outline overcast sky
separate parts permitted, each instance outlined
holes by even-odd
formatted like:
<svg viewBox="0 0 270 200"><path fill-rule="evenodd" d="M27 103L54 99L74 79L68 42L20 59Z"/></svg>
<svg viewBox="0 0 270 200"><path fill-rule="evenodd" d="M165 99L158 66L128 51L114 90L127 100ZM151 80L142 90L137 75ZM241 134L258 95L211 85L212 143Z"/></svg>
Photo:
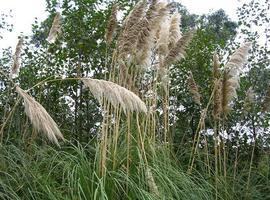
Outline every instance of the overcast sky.
<svg viewBox="0 0 270 200"><path fill-rule="evenodd" d="M8 13L11 9L13 17L10 22L14 25L14 29L13 33L8 33L4 35L4 39L0 41L0 48L10 46L14 47L17 42L17 38L22 31L26 35L31 33L31 25L34 21L36 16L39 21L46 19L45 6L45 0L0 0L0 13ZM179 0L182 4L186 6L188 10L192 13L198 14L202 14L217 10L221 8L225 10L228 15L234 20L238 19L237 18L236 13L236 9L239 4L239 0Z"/></svg>

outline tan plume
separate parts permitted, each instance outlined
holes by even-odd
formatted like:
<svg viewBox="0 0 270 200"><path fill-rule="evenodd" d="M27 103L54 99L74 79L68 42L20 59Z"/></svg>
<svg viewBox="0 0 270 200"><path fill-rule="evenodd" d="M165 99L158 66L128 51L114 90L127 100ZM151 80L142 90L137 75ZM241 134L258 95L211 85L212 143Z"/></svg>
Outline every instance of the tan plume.
<svg viewBox="0 0 270 200"><path fill-rule="evenodd" d="M215 79L219 78L221 73L220 72L220 66L219 57L217 53L214 53L213 58L213 75L214 79Z"/></svg>
<svg viewBox="0 0 270 200"><path fill-rule="evenodd" d="M137 24L140 19L144 16L145 12L145 11L147 4L146 0L142 0L138 2L130 12L126 19L125 18L124 25L124 31L128 31L130 29L136 24Z"/></svg>
<svg viewBox="0 0 270 200"><path fill-rule="evenodd" d="M53 142L59 146L58 139L64 140L64 138L55 122L47 112L43 106L36 101L35 102L34 98L29 95L23 90L20 87L16 86L16 90L19 95L23 98L24 102L25 112L26 114L29 118L31 122L34 127L38 131L45 133L48 139L52 142Z"/></svg>
<svg viewBox="0 0 270 200"><path fill-rule="evenodd" d="M159 38L159 33L161 29L161 25L164 20L169 16L169 7L167 3L163 2L160 2L156 4L155 9L156 9L153 13L152 17L149 17L150 22L151 20L151 25L150 27L153 32L157 35L157 41Z"/></svg>
<svg viewBox="0 0 270 200"><path fill-rule="evenodd" d="M107 43L110 44L112 41L114 33L117 27L117 18L118 4L114 4L112 7L111 13L108 24L106 30L105 38Z"/></svg>
<svg viewBox="0 0 270 200"><path fill-rule="evenodd" d="M118 40L117 44L119 52L120 58L123 59L131 55L135 52L136 47L136 43L140 30L141 32L141 27L144 22L145 24L143 17L145 13L146 6L147 4L145 0L138 2L126 19L123 26L123 30Z"/></svg>
<svg viewBox="0 0 270 200"><path fill-rule="evenodd" d="M225 66L222 83L222 108L224 116L226 116L231 109L231 108L230 104L233 99L233 98L237 97L237 95L236 91L239 87L239 77L242 66L243 66L247 59L248 50L249 50L251 43L246 43L235 51L235 52L231 57L229 61Z"/></svg>
<svg viewBox="0 0 270 200"><path fill-rule="evenodd" d="M57 12L54 18L49 34L47 40L50 43L54 43L56 40L58 36L61 32L61 20L62 18L60 13L58 12Z"/></svg>
<svg viewBox="0 0 270 200"><path fill-rule="evenodd" d="M137 49L136 55L137 61L138 66L140 66L144 68L148 66L149 66L151 54L151 50L154 43L153 37L153 33L150 28L150 24L146 17L141 21L140 26L140 30L138 34L136 43L137 45L136 49Z"/></svg>
<svg viewBox="0 0 270 200"><path fill-rule="evenodd" d="M201 105L201 100L200 102L201 96L202 95L200 95L198 87L193 77L193 75L191 71L189 72L189 76L187 80L189 92L192 94L192 97L195 103L199 105Z"/></svg>
<svg viewBox="0 0 270 200"><path fill-rule="evenodd" d="M178 61L183 58L184 58L186 53L185 52L187 46L191 40L193 36L193 31L191 31L182 36L177 42L174 48L171 49L165 59L164 63L165 65L169 65L173 63L174 62Z"/></svg>
<svg viewBox="0 0 270 200"><path fill-rule="evenodd" d="M165 18L163 22L160 26L159 36L158 39L157 44L158 52L160 56L166 56L168 54L169 48L168 48L170 32L169 33L170 25L168 17L167 19Z"/></svg>
<svg viewBox="0 0 270 200"><path fill-rule="evenodd" d="M156 33L161 24L165 19L167 16L169 12L167 5L168 4L164 4L156 3L154 0L150 6L146 14L146 17L144 17L144 21L139 28L139 32L137 38L137 56L136 54L138 65L144 67L150 66L149 65L151 58L151 51L155 44L155 39Z"/></svg>
<svg viewBox="0 0 270 200"><path fill-rule="evenodd" d="M170 32L169 41L169 49L173 48L178 40L181 38L180 23L181 25L180 19L181 21L181 17L179 13L175 13L171 18L170 23L169 34Z"/></svg>
<svg viewBox="0 0 270 200"><path fill-rule="evenodd" d="M219 120L222 112L222 80L220 79L215 79L214 83L214 87L213 104L213 115L215 121Z"/></svg>
<svg viewBox="0 0 270 200"><path fill-rule="evenodd" d="M23 38L21 37L18 42L16 46L15 53L13 56L13 64L11 68L11 76L14 75L18 74L20 67L20 62L22 50L23 44Z"/></svg>
<svg viewBox="0 0 270 200"><path fill-rule="evenodd" d="M121 106L124 112L128 111L133 112L133 111L138 112L142 112L146 113L147 109L145 104L137 95L123 87L109 81L94 79L89 78L87 79L82 79L83 83L88 87L95 98L102 104L102 99L104 98L108 100L114 107Z"/></svg>
<svg viewBox="0 0 270 200"><path fill-rule="evenodd" d="M157 10L157 0L152 0L151 4L150 4L149 8L146 13L146 17L148 20L152 18L152 16L154 16L156 14Z"/></svg>

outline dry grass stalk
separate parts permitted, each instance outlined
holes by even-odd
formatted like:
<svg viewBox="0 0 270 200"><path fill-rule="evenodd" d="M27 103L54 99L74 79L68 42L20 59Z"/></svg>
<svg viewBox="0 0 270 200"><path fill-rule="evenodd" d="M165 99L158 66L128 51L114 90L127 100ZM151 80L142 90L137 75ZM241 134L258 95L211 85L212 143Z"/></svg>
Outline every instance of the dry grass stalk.
<svg viewBox="0 0 270 200"><path fill-rule="evenodd" d="M11 76L18 74L20 67L20 60L22 51L23 43L23 38L21 37L18 42L16 46L15 53L13 56L13 64L11 68Z"/></svg>
<svg viewBox="0 0 270 200"><path fill-rule="evenodd" d="M54 43L56 41L57 37L61 32L61 14L58 12L57 12L54 18L53 23L50 30L49 35L47 39L48 42L50 43Z"/></svg>
<svg viewBox="0 0 270 200"><path fill-rule="evenodd" d="M268 87L268 89L266 93L266 95L263 102L262 107L262 112L266 112L270 110L270 87Z"/></svg>
<svg viewBox="0 0 270 200"><path fill-rule="evenodd" d="M198 89L197 85L193 77L193 76L192 72L189 72L189 76L187 80L189 91L192 95L192 97L195 103L199 105L201 105L201 100L200 102L201 96Z"/></svg>
<svg viewBox="0 0 270 200"><path fill-rule="evenodd" d="M220 118L222 111L222 81L220 79L216 79L214 83L214 88L213 103L214 101L213 110L213 114L214 120L218 121Z"/></svg>
<svg viewBox="0 0 270 200"><path fill-rule="evenodd" d="M178 61L183 58L185 57L185 51L187 46L191 40L193 36L193 31L191 31L184 35L183 36L183 37L178 40L174 48L171 49L165 59L164 63L165 65L169 65L173 63L174 62Z"/></svg>
<svg viewBox="0 0 270 200"><path fill-rule="evenodd" d="M221 73L220 72L220 66L219 57L217 53L214 53L213 60L213 75L214 79L218 79L219 78Z"/></svg>
<svg viewBox="0 0 270 200"><path fill-rule="evenodd" d="M114 4L112 7L111 13L108 24L106 30L105 38L108 45L109 44L112 42L112 41L114 33L117 27L117 18L118 4Z"/></svg>
<svg viewBox="0 0 270 200"><path fill-rule="evenodd" d="M155 194L157 196L159 196L159 193L158 188L155 182L151 169L148 167L146 167L145 172L146 181L148 185L150 193Z"/></svg>
<svg viewBox="0 0 270 200"><path fill-rule="evenodd" d="M109 81L100 80L88 78L89 79L82 79L83 83L88 87L95 98L102 104L102 99L104 98L108 100L114 107L118 107L119 103L125 113L128 111L133 112L133 111L138 112L142 112L146 113L147 109L145 104L137 95L123 87Z"/></svg>
<svg viewBox="0 0 270 200"><path fill-rule="evenodd" d="M222 112L222 82L220 78L221 73L220 71L220 67L219 58L217 54L215 53L213 57L213 71L214 87L213 104L213 116L216 121L220 119L220 116Z"/></svg>
<svg viewBox="0 0 270 200"><path fill-rule="evenodd" d="M248 51L250 47L251 43L246 43L235 51L235 52L231 57L229 61L225 66L225 70L223 75L222 86L222 111L225 117L228 114L231 109L230 104L233 99L233 98L237 97L237 95L236 91L239 87L239 77L242 66L243 66L247 59Z"/></svg>
<svg viewBox="0 0 270 200"><path fill-rule="evenodd" d="M170 34L169 39L169 49L173 48L178 40L181 38L180 23L181 25L181 17L179 13L175 13L171 18L170 22L170 26L169 30Z"/></svg>
<svg viewBox="0 0 270 200"><path fill-rule="evenodd" d="M53 142L59 146L58 138L59 139L64 140L64 138L55 122L47 112L41 104L34 100L34 98L29 95L23 90L19 87L17 85L16 90L17 92L24 100L25 113L26 113L35 129L40 132L40 131L45 133L48 139L52 142Z"/></svg>

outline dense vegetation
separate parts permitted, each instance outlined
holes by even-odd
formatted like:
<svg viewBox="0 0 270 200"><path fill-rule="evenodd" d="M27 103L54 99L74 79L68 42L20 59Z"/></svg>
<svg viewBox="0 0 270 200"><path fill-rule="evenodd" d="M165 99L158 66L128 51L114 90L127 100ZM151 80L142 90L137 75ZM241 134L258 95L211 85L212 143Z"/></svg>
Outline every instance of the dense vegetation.
<svg viewBox="0 0 270 200"><path fill-rule="evenodd" d="M269 122L270 99L269 78L269 20L267 2L253 0L238 9L239 23L232 22L222 9L204 16L191 15L180 3L165 4L154 0L150 2L144 1L137 2L121 0L116 3L103 0L64 0L60 3L53 0L46 0L49 16L41 25L37 22L33 24L33 34L29 36L21 36L15 51L10 48L0 50L0 115L1 119L0 182L0 199L168 199L270 199ZM12 26L5 21L8 16L2 15L0 23L0 40L2 31L12 31Z"/></svg>

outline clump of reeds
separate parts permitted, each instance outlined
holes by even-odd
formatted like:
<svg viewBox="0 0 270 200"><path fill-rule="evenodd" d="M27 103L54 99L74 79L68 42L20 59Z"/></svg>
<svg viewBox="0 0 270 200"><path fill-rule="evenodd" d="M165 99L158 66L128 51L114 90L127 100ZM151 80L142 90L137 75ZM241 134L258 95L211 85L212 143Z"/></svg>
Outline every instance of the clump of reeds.
<svg viewBox="0 0 270 200"><path fill-rule="evenodd" d="M64 138L57 125L55 122L47 112L43 106L36 101L35 102L34 98L29 95L23 90L20 87L16 86L16 90L19 95L23 98L24 102L25 112L26 114L29 118L31 122L34 127L38 131L44 132L49 140L53 142L59 146L58 138L59 139L64 140Z"/></svg>
<svg viewBox="0 0 270 200"><path fill-rule="evenodd" d="M112 41L114 33L117 27L117 18L118 4L115 3L112 7L111 13L108 24L106 30L105 37L105 41L106 39L107 44L110 44Z"/></svg>
<svg viewBox="0 0 270 200"><path fill-rule="evenodd" d="M251 43L246 43L235 51L235 52L231 57L229 61L225 66L222 82L222 111L225 117L231 109L230 104L231 102L237 95L236 91L239 86L239 77L241 70L241 69L245 62L246 62L248 53Z"/></svg>
<svg viewBox="0 0 270 200"><path fill-rule="evenodd" d="M93 79L90 78L86 79L82 79L83 83L89 88L91 92L98 101L102 104L103 98L107 99L114 107L118 107L119 103L125 113L127 111L133 112L133 111L146 113L147 109L145 103L135 94L129 90L112 82L103 80Z"/></svg>
<svg viewBox="0 0 270 200"><path fill-rule="evenodd" d="M18 74L20 67L20 62L22 50L23 44L23 38L21 37L18 42L16 46L15 52L13 56L13 64L11 68L11 76Z"/></svg>
<svg viewBox="0 0 270 200"><path fill-rule="evenodd" d="M189 76L187 80L188 86L189 91L192 95L193 100L196 104L201 105L201 95L200 95L198 87L194 79L192 72L190 70L189 75Z"/></svg>
<svg viewBox="0 0 270 200"><path fill-rule="evenodd" d="M47 40L50 43L54 43L56 40L58 36L61 32L61 20L62 18L60 13L58 12L57 12L54 18L49 34Z"/></svg>

